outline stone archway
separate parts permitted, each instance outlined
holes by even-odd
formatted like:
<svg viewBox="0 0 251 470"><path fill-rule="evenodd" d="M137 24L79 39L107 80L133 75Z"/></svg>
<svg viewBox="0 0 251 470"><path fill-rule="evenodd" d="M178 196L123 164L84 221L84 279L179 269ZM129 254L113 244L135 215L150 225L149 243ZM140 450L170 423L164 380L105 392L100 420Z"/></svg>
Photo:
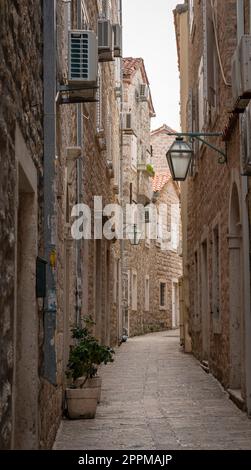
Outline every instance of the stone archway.
<svg viewBox="0 0 251 470"><path fill-rule="evenodd" d="M242 273L241 264L242 242L242 233L240 207L239 196L237 185L234 182L232 189L230 205L229 224L229 309L230 331L230 371L229 384L231 389L236 390L241 390L242 380L242 321Z"/></svg>

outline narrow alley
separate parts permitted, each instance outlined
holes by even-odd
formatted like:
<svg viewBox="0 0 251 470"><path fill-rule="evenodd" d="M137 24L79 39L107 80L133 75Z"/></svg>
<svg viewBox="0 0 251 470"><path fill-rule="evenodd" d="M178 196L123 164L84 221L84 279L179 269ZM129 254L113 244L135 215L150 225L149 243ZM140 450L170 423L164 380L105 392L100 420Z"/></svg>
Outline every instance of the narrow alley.
<svg viewBox="0 0 251 470"><path fill-rule="evenodd" d="M0 460L9 458L7 465L20 465L18 451L40 451L44 459L61 460L60 467L82 464L71 451L89 450L95 455L108 450L111 457L134 449L132 455L151 450L153 455L166 450L192 456L196 453L184 450L251 450L251 0L14 0L0 0L0 406ZM219 464L217 452L208 452L215 460ZM97 462L86 458L85 466Z"/></svg>
<svg viewBox="0 0 251 470"><path fill-rule="evenodd" d="M251 449L251 421L228 398L227 394L213 377L205 373L193 356L182 353L179 349L178 330L161 332L134 338L123 344L116 352L116 358L114 363L102 368L101 376L103 380L101 402L94 420L62 421L54 447L57 450L110 450L137 449L148 450L169 449L174 450L207 449L224 450Z"/></svg>

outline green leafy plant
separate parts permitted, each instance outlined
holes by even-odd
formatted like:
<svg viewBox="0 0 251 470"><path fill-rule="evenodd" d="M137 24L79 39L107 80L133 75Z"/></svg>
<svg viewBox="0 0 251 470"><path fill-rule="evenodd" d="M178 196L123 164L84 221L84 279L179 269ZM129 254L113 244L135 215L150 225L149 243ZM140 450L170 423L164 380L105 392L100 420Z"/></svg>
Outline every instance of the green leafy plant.
<svg viewBox="0 0 251 470"><path fill-rule="evenodd" d="M148 164L147 163L146 169L149 175L153 177L155 176L155 172L153 166L154 165Z"/></svg>
<svg viewBox="0 0 251 470"><path fill-rule="evenodd" d="M91 317L85 317L85 327L74 327L72 330L72 336L75 341L75 345L71 346L70 350L69 359L66 375L74 381L80 377L85 376L86 380L97 375L98 366L101 364L106 364L113 361L114 350L107 346L100 345L96 338L91 334L90 330L95 323Z"/></svg>

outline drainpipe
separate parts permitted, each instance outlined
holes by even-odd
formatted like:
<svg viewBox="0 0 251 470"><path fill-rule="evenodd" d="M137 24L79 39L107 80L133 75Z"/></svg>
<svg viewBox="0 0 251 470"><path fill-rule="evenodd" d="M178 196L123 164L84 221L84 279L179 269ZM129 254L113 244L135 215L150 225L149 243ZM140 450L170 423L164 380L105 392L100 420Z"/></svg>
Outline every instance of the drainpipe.
<svg viewBox="0 0 251 470"><path fill-rule="evenodd" d="M241 182L241 195L242 217L243 250L243 263L244 281L243 285L244 305L244 352L246 384L246 391L247 411L249 416L251 416L251 340L250 342L251 334L251 314L250 307L251 303L250 288L250 241L251 243L248 204L249 197L248 178L249 177L243 176Z"/></svg>
<svg viewBox="0 0 251 470"><path fill-rule="evenodd" d="M43 376L51 383L56 385L56 362L55 339L57 305L56 296L56 267L55 263L56 255L57 223L56 209L55 170L56 134L56 53L57 49L56 38L56 0L43 0L43 10L44 22L43 29L44 49L43 58L44 80L44 234L45 258L48 262L47 266L46 287L47 295L44 305L44 355Z"/></svg>
<svg viewBox="0 0 251 470"><path fill-rule="evenodd" d="M244 316L244 355L245 367L246 389L246 402L248 415L251 416L251 344L250 340L251 334L251 313L250 309L251 305L250 284L251 281L250 276L251 261L250 256L250 248L251 236L250 225L249 202L249 180L247 176L241 176L241 200L242 220L243 260L243 294L244 300L243 304ZM237 42L239 43L240 38L244 33L244 0L237 0ZM241 129L241 117L239 120L239 129ZM251 35L251 22L249 28L249 32ZM250 9L250 15L251 13L251 7Z"/></svg>
<svg viewBox="0 0 251 470"><path fill-rule="evenodd" d="M118 324L118 341L120 345L120 343L124 328L128 329L125 323L126 312L126 308L124 296L125 288L124 290L125 274L125 258L124 253L125 249L124 230L123 231L123 238L120 242L120 284L119 301ZM120 72L121 88L121 97L120 132L120 203L123 210L123 214L125 218L125 212L123 190L123 127L123 122L122 124L123 116L122 112L123 110L123 59L121 59L121 68ZM121 27L123 25L122 6L122 0L119 0L119 13ZM124 229L125 227L125 220L123 220Z"/></svg>
<svg viewBox="0 0 251 470"><path fill-rule="evenodd" d="M244 24L244 0L238 0L237 3L237 45L244 34L244 29L245 31Z"/></svg>
<svg viewBox="0 0 251 470"><path fill-rule="evenodd" d="M75 302L76 302L75 308L76 312L76 324L80 326L81 321L82 297L82 255L81 257L82 241L77 239L76 244L76 298ZM76 164L76 175L77 189L76 193L77 204L81 203L82 193L82 160L83 156L81 151L81 156L77 159ZM83 137L81 104L77 104L77 146L82 149L82 141ZM77 5L77 29L82 29L82 23L81 0L78 0Z"/></svg>

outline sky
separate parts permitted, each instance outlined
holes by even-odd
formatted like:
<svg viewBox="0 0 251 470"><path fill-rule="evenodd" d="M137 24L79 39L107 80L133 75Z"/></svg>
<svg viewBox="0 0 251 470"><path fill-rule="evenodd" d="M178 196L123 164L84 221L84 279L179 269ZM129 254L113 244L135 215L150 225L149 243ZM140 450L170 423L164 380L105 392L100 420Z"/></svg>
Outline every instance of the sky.
<svg viewBox="0 0 251 470"><path fill-rule="evenodd" d="M179 79L178 64L175 33L173 15L172 11L180 1L177 0L123 0L123 57L143 57L147 73L150 83L151 91L156 114L156 118L152 118L152 130L166 124L175 130L180 130L179 104L180 100L179 91Z"/></svg>

